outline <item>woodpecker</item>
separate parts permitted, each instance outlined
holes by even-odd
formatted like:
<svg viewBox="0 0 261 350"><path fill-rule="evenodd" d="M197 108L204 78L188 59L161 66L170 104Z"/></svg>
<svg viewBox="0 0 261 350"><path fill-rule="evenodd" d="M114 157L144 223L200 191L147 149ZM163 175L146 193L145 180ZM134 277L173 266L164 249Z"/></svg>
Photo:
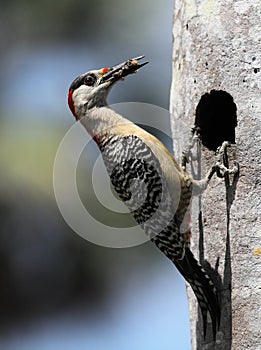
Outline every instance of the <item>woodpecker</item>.
<svg viewBox="0 0 261 350"><path fill-rule="evenodd" d="M136 221L144 230L154 244L174 263L178 270L192 288L198 301L202 314L203 319L204 337L206 333L208 311L211 317L213 334L215 340L220 318L220 306L217 291L212 281L190 250L190 230L186 223L189 219L189 210L193 188L199 188L199 184L180 166L173 156L158 139L111 109L107 104L106 99L111 87L118 81L131 74L136 72L149 62L140 63L144 56L139 56L112 67L89 71L77 77L72 83L69 89L68 98L69 107L76 120L79 120L98 145L113 186L120 199L125 203ZM202 181L200 189L206 188L208 182L216 170L216 164L208 174L206 180Z"/></svg>

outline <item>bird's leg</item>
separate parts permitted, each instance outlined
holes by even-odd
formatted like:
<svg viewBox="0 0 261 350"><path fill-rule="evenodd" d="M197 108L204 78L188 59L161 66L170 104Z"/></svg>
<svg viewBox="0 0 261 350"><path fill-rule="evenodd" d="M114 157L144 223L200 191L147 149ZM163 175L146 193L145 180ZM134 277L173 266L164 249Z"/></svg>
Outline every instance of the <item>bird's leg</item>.
<svg viewBox="0 0 261 350"><path fill-rule="evenodd" d="M199 133L198 135L197 130L195 127L191 129L191 133L189 138L187 146L183 151L182 153L181 164L183 170L186 171L186 164L189 163L189 159L190 159L194 160L193 155L191 151L196 143L199 142L200 138Z"/></svg>
<svg viewBox="0 0 261 350"><path fill-rule="evenodd" d="M227 147L231 145L228 141L224 141L221 146L217 149L216 154L216 158L214 163L208 172L206 176L206 181L210 181L215 172L216 172L218 177L222 178L227 174L237 174L239 171L239 165L235 160L234 163L234 167L231 169L227 168L224 163L225 160Z"/></svg>
<svg viewBox="0 0 261 350"><path fill-rule="evenodd" d="M215 159L215 160L213 164L207 173L204 179L198 181L196 180L193 181L193 186L194 184L193 190L196 195L201 194L206 188L214 174L216 173L218 177L223 178L225 175L230 174L237 174L239 171L239 165L235 160L234 163L234 167L231 169L225 166L224 161L225 163L227 147L231 145L228 141L224 141L220 147L216 150Z"/></svg>

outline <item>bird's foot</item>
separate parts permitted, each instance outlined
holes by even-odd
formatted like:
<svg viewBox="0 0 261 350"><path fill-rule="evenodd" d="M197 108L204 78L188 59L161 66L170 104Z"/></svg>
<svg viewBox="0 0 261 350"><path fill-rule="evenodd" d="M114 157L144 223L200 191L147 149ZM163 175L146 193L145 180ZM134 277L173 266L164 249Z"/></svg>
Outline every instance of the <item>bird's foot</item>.
<svg viewBox="0 0 261 350"><path fill-rule="evenodd" d="M208 172L206 176L206 181L209 182L214 174L216 173L218 177L223 178L225 175L230 174L237 174L239 171L239 166L238 162L234 161L234 167L231 169L226 166L225 165L227 155L226 154L227 149L230 145L229 141L224 141L220 147L216 150L215 161L214 163Z"/></svg>
<svg viewBox="0 0 261 350"><path fill-rule="evenodd" d="M234 161L234 166L232 169L228 168L225 164L227 163L227 152L226 154L227 149L230 145L229 141L224 141L220 147L216 150L215 159L214 163L213 164L207 173L204 179L198 180L194 180L193 183L193 194L196 195L202 194L205 190L214 174L216 173L218 177L222 178L226 176L228 174L233 174L235 175L239 173L239 166L238 162Z"/></svg>
<svg viewBox="0 0 261 350"><path fill-rule="evenodd" d="M192 128L190 137L188 141L187 147L184 149L182 153L181 164L183 170L186 171L186 164L190 162L189 161L190 159L194 160L193 155L191 151L193 149L194 145L200 141L200 137L198 133L197 132L196 128Z"/></svg>

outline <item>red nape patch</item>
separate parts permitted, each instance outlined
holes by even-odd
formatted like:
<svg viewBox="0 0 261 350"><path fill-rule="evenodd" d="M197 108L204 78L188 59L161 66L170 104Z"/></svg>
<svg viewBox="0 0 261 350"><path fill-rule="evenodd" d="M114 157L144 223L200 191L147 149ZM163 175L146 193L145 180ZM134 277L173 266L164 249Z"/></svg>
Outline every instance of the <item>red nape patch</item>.
<svg viewBox="0 0 261 350"><path fill-rule="evenodd" d="M72 113L76 119L77 120L78 120L78 116L76 115L75 108L72 95L73 95L74 90L69 90L68 95L68 104L70 109Z"/></svg>
<svg viewBox="0 0 261 350"><path fill-rule="evenodd" d="M99 135L96 135L92 136L93 140L99 145L100 144L100 140L98 136Z"/></svg>
<svg viewBox="0 0 261 350"><path fill-rule="evenodd" d="M109 68L102 68L101 70L102 74L108 73L110 70Z"/></svg>

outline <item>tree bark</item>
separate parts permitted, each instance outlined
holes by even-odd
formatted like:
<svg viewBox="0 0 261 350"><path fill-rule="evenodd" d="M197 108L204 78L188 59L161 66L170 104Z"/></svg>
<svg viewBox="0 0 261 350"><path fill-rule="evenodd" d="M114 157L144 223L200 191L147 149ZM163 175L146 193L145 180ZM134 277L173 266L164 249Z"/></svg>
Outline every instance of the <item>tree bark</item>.
<svg viewBox="0 0 261 350"><path fill-rule="evenodd" d="M170 106L175 155L180 156L194 124L196 109L201 97L212 90L218 90L231 95L237 108L236 144L228 149L229 166L233 165L233 160L238 160L240 167L239 176L214 177L203 195L194 199L192 205L192 244L191 249L211 275L219 290L221 301L221 323L215 344L212 338L210 324L204 341L200 311L194 296L188 287L188 295L191 324L192 350L212 349L219 350L254 350L261 349L260 329L261 325L261 242L261 227L258 216L261 211L260 161L261 85L261 5L259 0L248 1L206 0L175 0L173 35L174 39L173 50L173 76ZM187 169L195 178L203 177L214 160L214 152L202 145L194 153L195 159ZM214 109L223 103L221 98L218 106L214 105ZM221 128L226 129L226 120ZM211 121L211 114L206 123Z"/></svg>

